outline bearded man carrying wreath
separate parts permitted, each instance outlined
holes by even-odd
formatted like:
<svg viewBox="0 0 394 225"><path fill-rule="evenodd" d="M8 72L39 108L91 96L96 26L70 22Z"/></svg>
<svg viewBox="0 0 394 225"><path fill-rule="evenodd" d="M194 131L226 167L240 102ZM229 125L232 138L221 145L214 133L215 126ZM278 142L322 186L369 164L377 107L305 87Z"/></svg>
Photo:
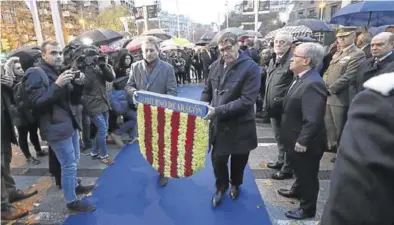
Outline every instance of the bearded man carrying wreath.
<svg viewBox="0 0 394 225"><path fill-rule="evenodd" d="M143 90L160 94L164 94L168 95L177 96L177 85L173 66L159 59L159 46L157 42L151 37L147 37L145 41L143 42L141 47L143 55L143 60L138 61L132 64L131 66L129 79L125 87L125 91L127 92L130 104L136 104L135 100L137 96L137 91ZM160 173L159 180L159 185L163 187L168 184L168 178L164 177L164 175Z"/></svg>

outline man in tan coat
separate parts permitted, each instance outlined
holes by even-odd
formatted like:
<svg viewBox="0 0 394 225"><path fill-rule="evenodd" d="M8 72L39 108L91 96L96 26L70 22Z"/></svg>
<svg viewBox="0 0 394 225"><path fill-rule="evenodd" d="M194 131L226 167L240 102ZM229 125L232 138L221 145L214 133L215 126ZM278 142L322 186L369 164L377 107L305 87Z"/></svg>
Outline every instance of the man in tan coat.
<svg viewBox="0 0 394 225"><path fill-rule="evenodd" d="M351 101L349 94L349 86L350 82L357 73L358 68L365 59L365 55L363 51L355 46L354 42L356 35L356 27L340 27L337 31L337 40L339 49L334 55L326 72L324 73L323 78L326 84L329 94L326 107L325 123L327 131L328 142L328 146L331 151L336 152L337 146L343 128L346 121L346 116L349 105Z"/></svg>

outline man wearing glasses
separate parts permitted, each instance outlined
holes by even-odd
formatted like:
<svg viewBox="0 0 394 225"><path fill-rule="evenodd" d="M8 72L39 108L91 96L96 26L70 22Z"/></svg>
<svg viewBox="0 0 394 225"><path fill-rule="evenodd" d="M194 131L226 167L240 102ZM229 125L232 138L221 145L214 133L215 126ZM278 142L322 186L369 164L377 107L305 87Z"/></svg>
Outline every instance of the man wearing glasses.
<svg viewBox="0 0 394 225"><path fill-rule="evenodd" d="M284 213L288 218L297 219L302 219L314 217L316 212L316 203L319 190L318 172L320 160L324 152L326 144L324 121L327 92L324 81L315 69L324 57L324 49L320 44L314 43L303 43L295 48L291 61L290 68L294 74L294 78L283 100L283 113L281 117L281 124L280 135L289 160L296 176L296 179L290 190L282 189L278 190L279 195L289 198L296 198L300 200L299 208Z"/></svg>
<svg viewBox="0 0 394 225"><path fill-rule="evenodd" d="M218 39L220 55L220 59L213 63L209 75L207 82L202 94L201 100L210 103L209 111L205 119L211 119L210 145L213 145L212 152L212 161L216 183L216 191L213 196L212 201L212 207L220 206L223 197L231 183L230 196L231 199L235 199L239 196L240 192L239 188L243 181L243 175L244 169L248 161L249 152L257 147L257 135L256 130L254 105L260 90L261 79L260 70L257 64L247 55L241 54L237 40L237 36L232 33L225 33ZM227 165L231 156L231 163L230 176Z"/></svg>

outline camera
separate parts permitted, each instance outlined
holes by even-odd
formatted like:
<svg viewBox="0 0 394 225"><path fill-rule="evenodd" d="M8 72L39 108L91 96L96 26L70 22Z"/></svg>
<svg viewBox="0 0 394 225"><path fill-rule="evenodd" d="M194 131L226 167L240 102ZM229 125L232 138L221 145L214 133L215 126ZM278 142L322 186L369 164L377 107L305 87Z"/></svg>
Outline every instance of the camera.
<svg viewBox="0 0 394 225"><path fill-rule="evenodd" d="M98 64L106 64L106 57L104 56L98 56L97 59Z"/></svg>
<svg viewBox="0 0 394 225"><path fill-rule="evenodd" d="M80 71L79 70L77 71L73 71L74 75L74 79L79 79L80 77Z"/></svg>

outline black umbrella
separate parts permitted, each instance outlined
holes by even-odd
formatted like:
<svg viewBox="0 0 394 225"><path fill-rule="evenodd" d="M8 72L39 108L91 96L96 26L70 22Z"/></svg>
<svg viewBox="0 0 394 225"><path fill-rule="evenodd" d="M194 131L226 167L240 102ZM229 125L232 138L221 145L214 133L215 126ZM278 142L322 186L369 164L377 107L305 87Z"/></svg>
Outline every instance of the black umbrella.
<svg viewBox="0 0 394 225"><path fill-rule="evenodd" d="M203 35L202 35L200 39L203 40L211 41L217 33L218 32L212 32L210 31L208 32Z"/></svg>
<svg viewBox="0 0 394 225"><path fill-rule="evenodd" d="M165 40L171 39L173 37L164 31L160 29L152 29L144 32L143 32L141 36L153 36L158 38L164 41Z"/></svg>
<svg viewBox="0 0 394 225"><path fill-rule="evenodd" d="M114 41L118 40L123 38L123 35L115 31L108 29L97 29L95 30L87 31L73 40L73 42L78 43L84 43L84 39L90 39L94 45L107 45Z"/></svg>
<svg viewBox="0 0 394 225"><path fill-rule="evenodd" d="M40 47L36 45L31 45L33 46L23 46L19 48L15 49L8 54L8 58L11 57L19 57L23 56L28 55L32 57L34 57L40 54L41 54L41 52Z"/></svg>
<svg viewBox="0 0 394 225"><path fill-rule="evenodd" d="M200 46L204 46L210 43L210 40L206 40L202 39L198 41L194 44Z"/></svg>
<svg viewBox="0 0 394 225"><path fill-rule="evenodd" d="M41 58L41 51L39 46L35 45L31 46L24 46L19 48L12 51L8 54L8 58L13 57L18 57L22 67L25 71L34 65L35 61Z"/></svg>
<svg viewBox="0 0 394 225"><path fill-rule="evenodd" d="M313 33L314 32L330 32L334 30L332 26L329 24L323 21L315 19L300 19L288 23L286 26L299 26L303 25L311 29Z"/></svg>

